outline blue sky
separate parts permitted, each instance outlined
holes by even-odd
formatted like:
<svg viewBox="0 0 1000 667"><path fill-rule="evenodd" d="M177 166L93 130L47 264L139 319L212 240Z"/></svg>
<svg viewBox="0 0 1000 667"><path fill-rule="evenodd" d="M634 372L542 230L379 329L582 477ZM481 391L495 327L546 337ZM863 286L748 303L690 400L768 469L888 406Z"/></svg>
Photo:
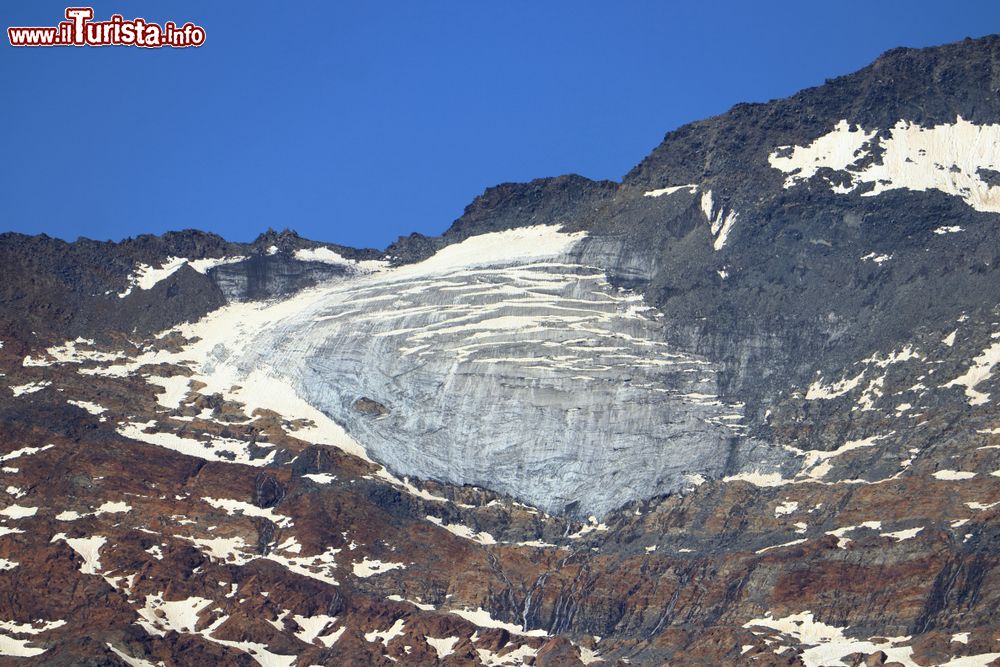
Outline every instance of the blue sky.
<svg viewBox="0 0 1000 667"><path fill-rule="evenodd" d="M310 238L353 245L383 247L403 233L440 234L484 188L495 184L571 172L618 180L672 129L744 101L765 101L858 69L893 46L928 46L1000 30L1000 2L980 1L698 2L468 2L225 1L93 2L97 20L116 13L160 23L191 21L205 27L208 41L199 49L74 48L16 49L0 43L0 184L0 230L105 240L191 227L212 231L234 240L250 240L266 228L292 228ZM3 26L56 25L67 4L41 0L4 0L0 7Z"/></svg>

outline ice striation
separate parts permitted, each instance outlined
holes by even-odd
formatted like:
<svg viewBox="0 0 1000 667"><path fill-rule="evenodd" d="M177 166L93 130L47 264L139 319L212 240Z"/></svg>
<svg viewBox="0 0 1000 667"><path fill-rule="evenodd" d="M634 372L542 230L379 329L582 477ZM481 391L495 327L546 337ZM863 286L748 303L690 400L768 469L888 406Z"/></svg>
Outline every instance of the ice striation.
<svg viewBox="0 0 1000 667"><path fill-rule="evenodd" d="M613 287L592 259L607 259L607 245L547 225L479 235L447 247L422 263L337 279L274 308L283 309L247 342L216 345L210 363L234 366L243 377L262 372L289 383L301 397L344 426L369 454L399 474L488 487L523 499L548 510L601 514L626 502L684 488L691 474L719 477L742 418L741 409L717 399L716 368L705 359L675 350L663 339L661 318L633 292Z"/></svg>

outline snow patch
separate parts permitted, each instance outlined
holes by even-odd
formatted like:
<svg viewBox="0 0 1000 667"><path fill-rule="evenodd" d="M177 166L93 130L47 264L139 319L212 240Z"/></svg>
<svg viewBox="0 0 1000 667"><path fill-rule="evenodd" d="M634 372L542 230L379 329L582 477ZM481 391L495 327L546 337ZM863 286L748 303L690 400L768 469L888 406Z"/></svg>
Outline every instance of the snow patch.
<svg viewBox="0 0 1000 667"><path fill-rule="evenodd" d="M396 569L405 569L405 564L396 562L383 562L379 560L365 557L362 561L352 564L352 571L355 577L366 578Z"/></svg>
<svg viewBox="0 0 1000 667"><path fill-rule="evenodd" d="M783 187L788 189L813 177L822 168L827 168L837 171L843 171L869 153L863 148L875 135L877 131L865 132L861 127L853 126L846 120L841 120L834 127L832 131L818 138L807 146L782 146L768 156L770 166L787 174Z"/></svg>
<svg viewBox="0 0 1000 667"><path fill-rule="evenodd" d="M118 426L118 432L125 437L168 449L190 456L210 461L245 464L259 467L269 465L275 454L273 450L261 458L252 458L248 450L248 444L240 441L212 436L208 442L182 437L170 432L159 432L147 433L146 429L156 427L156 420L145 423L136 423L124 422Z"/></svg>
<svg viewBox="0 0 1000 667"><path fill-rule="evenodd" d="M29 507L21 506L17 504L13 504L0 511L0 515L13 519L27 518L33 516L37 513L38 509L37 507Z"/></svg>
<svg viewBox="0 0 1000 667"><path fill-rule="evenodd" d="M547 637L548 635L545 631L540 629L525 631L522 626L504 622L492 618L489 613L481 608L475 610L465 609L449 611L451 613L460 617L479 627L489 629L495 628L500 629L504 629L513 634L532 637Z"/></svg>
<svg viewBox="0 0 1000 667"><path fill-rule="evenodd" d="M713 237L713 249L717 251L723 248L738 217L738 213L731 210L727 213L723 207L715 209L711 190L704 192L701 199L701 209L710 225L710 230Z"/></svg>
<svg viewBox="0 0 1000 667"><path fill-rule="evenodd" d="M156 663L143 659L133 657L118 649L109 643L104 644L117 656L130 667L162 667L163 663L162 662Z"/></svg>
<svg viewBox="0 0 1000 667"><path fill-rule="evenodd" d="M592 532L604 532L608 530L608 526L600 521L599 523L595 516L591 516L585 524L576 532L568 536L569 539L578 539Z"/></svg>
<svg viewBox="0 0 1000 667"><path fill-rule="evenodd" d="M176 409L187 395L190 382L190 378L180 375L166 377L148 376L145 382L161 387L164 391L156 395L157 402L162 406L168 409Z"/></svg>
<svg viewBox="0 0 1000 667"><path fill-rule="evenodd" d="M970 405L981 405L989 402L990 394L976 391L975 387L989 378L995 365L1000 362L1000 341L993 344L973 360L973 364L966 373L941 386L944 388L954 386L963 386Z"/></svg>
<svg viewBox="0 0 1000 667"><path fill-rule="evenodd" d="M1000 501L995 502L986 504L978 502L972 501L974 502L967 502L966 504L970 509L978 511L982 511L990 509L998 505L1000 505Z"/></svg>
<svg viewBox="0 0 1000 667"><path fill-rule="evenodd" d="M125 513L131 511L132 507L123 501L107 501L98 507L95 513L99 514L110 513L108 514L119 513Z"/></svg>
<svg viewBox="0 0 1000 667"><path fill-rule="evenodd" d="M892 254L878 254L874 252L868 253L870 254L865 255L860 258L863 261L870 261L878 265L880 265L892 259Z"/></svg>
<svg viewBox="0 0 1000 667"><path fill-rule="evenodd" d="M605 661L596 651L583 646L577 645L580 660L584 665L588 665Z"/></svg>
<svg viewBox="0 0 1000 667"><path fill-rule="evenodd" d="M22 362L23 367L46 367L57 363L64 364L68 363L79 364L86 362L106 363L122 359L122 354L118 352L108 353L90 349L81 349L80 346L94 346L96 341L78 337L60 345L47 348L45 353L46 358L35 359L30 355L26 356Z"/></svg>
<svg viewBox="0 0 1000 667"><path fill-rule="evenodd" d="M783 478L779 472L771 472L765 473L758 471L750 471L736 474L723 478L724 482L742 481L758 487L773 487L780 486L794 482L794 480Z"/></svg>
<svg viewBox="0 0 1000 667"><path fill-rule="evenodd" d="M125 290L117 295L120 299L130 295L135 287L144 291L153 288L156 284L170 276L186 264L199 273L206 274L209 269L222 265L240 262L247 258L240 257L207 258L195 260L177 257L169 257L158 267L153 267L142 263L138 263L127 279L129 284Z"/></svg>
<svg viewBox="0 0 1000 667"><path fill-rule="evenodd" d="M846 394L858 386L863 378L866 371L861 371L855 378L844 379L826 386L819 379L810 385L805 396L806 400L828 400Z"/></svg>
<svg viewBox="0 0 1000 667"><path fill-rule="evenodd" d="M430 611L435 610L435 605L427 604L412 600L405 599L401 596L397 594L393 594L386 597L386 599L396 602L405 602L425 611Z"/></svg>
<svg viewBox="0 0 1000 667"><path fill-rule="evenodd" d="M438 659L443 659L454 653L454 646L459 641L459 637L435 638L425 635L425 639L429 646L435 649Z"/></svg>
<svg viewBox="0 0 1000 667"><path fill-rule="evenodd" d="M512 665L522 665L530 658L536 656L538 650L527 645L523 645L501 655L496 652L481 648L475 649L478 655L481 663L486 667L498 667Z"/></svg>
<svg viewBox="0 0 1000 667"><path fill-rule="evenodd" d="M496 540L489 533L483 532L476 532L470 528L462 524L446 524L438 517L427 515L424 519L441 527L459 537L466 539L485 545L491 545L496 544Z"/></svg>
<svg viewBox="0 0 1000 667"><path fill-rule="evenodd" d="M99 558L100 550L107 541L106 537L98 535L85 538L69 538L63 533L58 533L49 541L53 543L63 539L75 552L83 558L84 562L80 567L79 571L84 574L100 574L101 567Z"/></svg>
<svg viewBox="0 0 1000 667"><path fill-rule="evenodd" d="M9 635L38 635L59 628L66 624L66 620L56 621L38 621L42 627L35 627L35 624L19 623L8 621L0 621L0 645L0 655L16 657L33 657L44 653L47 649L29 646L33 640L16 638Z"/></svg>
<svg viewBox="0 0 1000 667"><path fill-rule="evenodd" d="M242 537L237 536L229 538L222 537L216 538L200 538L178 535L177 537L190 541L212 559L228 563L240 565L250 561L253 557L246 554L249 547ZM147 551L155 558L162 559L162 554L159 548L154 546Z"/></svg>
<svg viewBox="0 0 1000 667"><path fill-rule="evenodd" d="M923 530L923 527L918 527L914 528L897 531L881 533L880 535L884 537L890 537L898 541L901 541L913 538Z"/></svg>
<svg viewBox="0 0 1000 667"><path fill-rule="evenodd" d="M955 123L946 123L927 128L901 119L888 133L872 141L878 131L865 132L862 128L852 129L847 120L841 120L832 131L818 138L808 146L781 147L769 155L769 165L787 174L784 187L789 188L809 180L823 167L846 174L850 185L828 181L832 191L842 194L853 192L861 185L871 185L871 189L863 192L861 196L874 196L896 189L919 191L937 190L960 198L977 211L1000 212L1000 186L989 185L980 175L980 169L1000 170L1000 151L995 150L1000 141L1000 124L977 125L958 116ZM859 164L871 152L869 146L876 145L882 150L879 163Z"/></svg>
<svg viewBox="0 0 1000 667"><path fill-rule="evenodd" d="M230 516L237 514L241 514L245 516L265 518L281 528L286 528L293 525L290 517L283 515L276 514L272 508L263 509L247 502L230 499L218 499L207 497L201 499L214 508L223 510Z"/></svg>
<svg viewBox="0 0 1000 667"><path fill-rule="evenodd" d="M800 656L806 667L846 667L840 658L855 652L872 653L880 650L885 652L891 661L900 662L908 667L918 667L911 659L912 648L896 646L909 638L887 638L879 642L855 640L844 635L844 628L826 624L816 620L811 612L806 611L781 618L772 618L769 611L764 618L754 619L743 625L756 634L765 634L759 628L770 629L790 638L807 647Z"/></svg>
<svg viewBox="0 0 1000 667"><path fill-rule="evenodd" d="M758 550L754 553L761 554L768 551L773 549L777 549L796 545L801 544L807 541L807 538L802 538L794 540L782 544L769 546Z"/></svg>
<svg viewBox="0 0 1000 667"><path fill-rule="evenodd" d="M195 596L175 601L164 601L161 593L153 595L146 595L144 607L137 609L138 614L144 619L148 625L160 634L170 630L182 633L193 633L198 623L200 613L213 603L212 600Z"/></svg>
<svg viewBox="0 0 1000 667"><path fill-rule="evenodd" d="M775 507L774 515L776 518L781 516L790 514L796 511L798 508L799 503L796 501L784 501Z"/></svg>
<svg viewBox="0 0 1000 667"><path fill-rule="evenodd" d="M887 437L883 436L871 436L864 439L849 441L832 451L812 450L801 450L791 446L785 448L803 457L802 470L799 475L818 480L824 478L832 468L830 460L856 449L873 446L878 441Z"/></svg>
<svg viewBox="0 0 1000 667"><path fill-rule="evenodd" d="M944 481L958 481L970 479L976 476L976 473L972 472L948 470L939 470L931 475L936 479Z"/></svg>
<svg viewBox="0 0 1000 667"><path fill-rule="evenodd" d="M15 397L26 395L37 392L52 385L51 381L37 381L18 386L10 386L9 388Z"/></svg>
<svg viewBox="0 0 1000 667"><path fill-rule="evenodd" d="M860 524L842 527L826 532L825 535L831 535L838 538L838 548L845 549L852 539L845 537L846 534L862 528L877 530L881 529L881 521L867 521Z"/></svg>
<svg viewBox="0 0 1000 667"><path fill-rule="evenodd" d="M557 547L557 545L549 543L539 540L531 540L529 541L523 541L515 543L517 546L521 546L535 548L553 548Z"/></svg>
<svg viewBox="0 0 1000 667"><path fill-rule="evenodd" d="M103 413L107 410L100 405L92 402L77 400L67 400L67 404L73 405L82 409L95 416Z"/></svg>
<svg viewBox="0 0 1000 667"><path fill-rule="evenodd" d="M294 635L308 645L319 641L324 647L330 647L339 639L346 626L322 636L323 631L332 624L336 622L337 618L322 614L310 617L306 617L297 614L292 617L301 630Z"/></svg>
<svg viewBox="0 0 1000 667"><path fill-rule="evenodd" d="M336 476L328 473L308 473L301 476L319 484L330 484L337 479Z"/></svg>
<svg viewBox="0 0 1000 667"><path fill-rule="evenodd" d="M366 641L373 643L379 641L386 646L395 638L403 635L403 630L406 622L402 619L397 619L391 627L383 631L372 631L364 635Z"/></svg>
<svg viewBox="0 0 1000 667"><path fill-rule="evenodd" d="M658 189L647 191L643 193L643 197L651 197L655 198L665 195L669 195L681 190L687 189L693 195L697 190L697 185L693 184L686 184L684 185L670 186Z"/></svg>
<svg viewBox="0 0 1000 667"><path fill-rule="evenodd" d="M335 251L327 247L319 247L308 249L300 249L294 252L294 258L300 261L317 262L342 266L351 269L355 272L370 273L384 270L389 267L389 262L382 260L352 260L345 258Z"/></svg>
<svg viewBox="0 0 1000 667"><path fill-rule="evenodd" d="M405 277L442 273L458 269L511 264L544 259L564 254L586 236L586 232L563 233L558 225L538 225L499 232L492 232L471 237L459 243L447 246L422 262L401 267L393 271L394 276Z"/></svg>

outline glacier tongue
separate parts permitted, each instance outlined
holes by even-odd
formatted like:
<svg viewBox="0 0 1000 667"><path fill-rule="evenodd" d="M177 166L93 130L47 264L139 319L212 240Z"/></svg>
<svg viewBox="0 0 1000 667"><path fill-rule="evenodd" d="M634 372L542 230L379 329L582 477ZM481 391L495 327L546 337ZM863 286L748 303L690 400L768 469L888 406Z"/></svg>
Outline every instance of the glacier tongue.
<svg viewBox="0 0 1000 667"><path fill-rule="evenodd" d="M552 512L603 513L625 502L682 488L687 474L719 475L741 414L716 398L715 367L703 359L673 350L663 339L658 318L637 295L610 286L603 270L573 260L583 234L563 234L553 227L535 227L475 236L446 248L422 263L334 281L307 295L272 307L282 310L245 345L215 348L216 361L236 366L244 376L260 369L288 381L303 398L337 421L376 458L398 474L478 485L513 495Z"/></svg>

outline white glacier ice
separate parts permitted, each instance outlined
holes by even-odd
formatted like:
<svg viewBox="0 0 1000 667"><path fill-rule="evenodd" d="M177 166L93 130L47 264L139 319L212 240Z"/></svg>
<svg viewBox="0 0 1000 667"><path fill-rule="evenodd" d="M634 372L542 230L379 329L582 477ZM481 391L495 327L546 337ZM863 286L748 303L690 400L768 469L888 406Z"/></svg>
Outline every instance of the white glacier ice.
<svg viewBox="0 0 1000 667"><path fill-rule="evenodd" d="M482 234L446 247L423 262L370 273L355 273L266 307L239 304L250 319L236 327L199 327L200 347L210 351L202 372L230 379L250 395L261 376L278 380L338 423L374 458L397 473L495 489L528 501L548 511L576 510L599 515L629 500L682 489L689 474L719 477L741 410L718 400L714 365L677 350L664 341L661 323L637 294L613 287L587 257L591 249L583 233L564 233L549 225Z"/></svg>

